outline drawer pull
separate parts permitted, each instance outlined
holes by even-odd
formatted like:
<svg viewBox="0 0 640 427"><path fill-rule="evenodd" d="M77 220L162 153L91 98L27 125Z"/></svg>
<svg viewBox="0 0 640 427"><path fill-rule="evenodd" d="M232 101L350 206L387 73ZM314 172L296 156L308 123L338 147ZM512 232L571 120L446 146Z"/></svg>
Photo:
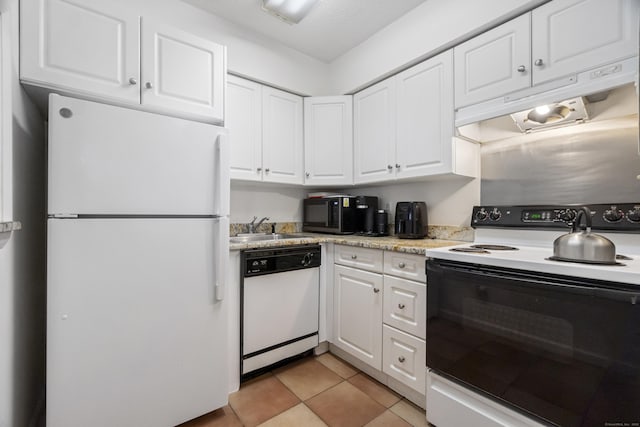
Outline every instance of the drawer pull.
<svg viewBox="0 0 640 427"><path fill-rule="evenodd" d="M403 356L399 356L398 359L399 362L402 363L405 361L405 357Z"/></svg>
<svg viewBox="0 0 640 427"><path fill-rule="evenodd" d="M380 289L378 288L373 288L373 292L375 293L379 293L380 291Z"/></svg>
<svg viewBox="0 0 640 427"><path fill-rule="evenodd" d="M405 268L406 264L404 262L400 262L398 265L398 267L402 269Z"/></svg>
<svg viewBox="0 0 640 427"><path fill-rule="evenodd" d="M403 309L405 308L405 304L401 303L399 303L398 306L399 309Z"/></svg>
<svg viewBox="0 0 640 427"><path fill-rule="evenodd" d="M357 260L357 256L358 255L355 254L351 255L351 259L355 260L356 258Z"/></svg>

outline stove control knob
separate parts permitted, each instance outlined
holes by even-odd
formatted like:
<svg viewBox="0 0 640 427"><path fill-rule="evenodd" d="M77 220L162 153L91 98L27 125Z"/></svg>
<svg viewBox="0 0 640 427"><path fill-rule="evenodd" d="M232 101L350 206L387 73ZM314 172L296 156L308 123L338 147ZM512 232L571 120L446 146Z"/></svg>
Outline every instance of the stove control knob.
<svg viewBox="0 0 640 427"><path fill-rule="evenodd" d="M575 220L576 216L576 211L572 209L567 209L565 210L561 210L558 215L558 218L563 221L567 223L571 223Z"/></svg>
<svg viewBox="0 0 640 427"><path fill-rule="evenodd" d="M621 221L624 217L624 213L615 206L611 206L611 208L606 210L603 214L603 216L604 220L610 223L616 223Z"/></svg>
<svg viewBox="0 0 640 427"><path fill-rule="evenodd" d="M628 221L636 223L640 222L640 207L633 207L635 208L629 210L626 215Z"/></svg>
<svg viewBox="0 0 640 427"><path fill-rule="evenodd" d="M488 215L485 209L483 208L480 209L480 210L476 212L475 219L478 221L484 221L487 219Z"/></svg>
<svg viewBox="0 0 640 427"><path fill-rule="evenodd" d="M502 215L501 211L496 208L495 208L489 213L489 217L492 221L496 221L500 219Z"/></svg>

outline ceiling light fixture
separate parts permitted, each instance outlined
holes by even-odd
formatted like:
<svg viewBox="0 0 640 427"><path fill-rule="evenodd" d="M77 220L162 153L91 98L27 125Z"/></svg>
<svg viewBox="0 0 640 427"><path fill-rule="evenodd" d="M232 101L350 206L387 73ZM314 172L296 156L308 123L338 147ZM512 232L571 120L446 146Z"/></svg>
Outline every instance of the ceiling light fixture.
<svg viewBox="0 0 640 427"><path fill-rule="evenodd" d="M306 16L318 0L263 0L262 9L290 24L297 24Z"/></svg>

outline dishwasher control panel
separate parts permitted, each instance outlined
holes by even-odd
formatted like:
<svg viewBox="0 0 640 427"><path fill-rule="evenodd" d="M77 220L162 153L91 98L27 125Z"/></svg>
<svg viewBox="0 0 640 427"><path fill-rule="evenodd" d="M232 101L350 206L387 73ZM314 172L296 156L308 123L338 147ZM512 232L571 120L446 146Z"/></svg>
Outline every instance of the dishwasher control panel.
<svg viewBox="0 0 640 427"><path fill-rule="evenodd" d="M242 273L244 277L249 277L261 275L301 269L319 267L321 264L321 251L319 245L302 245L283 248L247 250L242 253L243 269Z"/></svg>

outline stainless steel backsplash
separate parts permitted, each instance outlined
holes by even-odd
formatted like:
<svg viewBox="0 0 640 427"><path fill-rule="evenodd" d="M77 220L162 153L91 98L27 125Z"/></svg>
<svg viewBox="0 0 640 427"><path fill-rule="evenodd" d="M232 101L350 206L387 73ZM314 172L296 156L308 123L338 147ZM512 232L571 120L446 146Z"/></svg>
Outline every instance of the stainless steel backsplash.
<svg viewBox="0 0 640 427"><path fill-rule="evenodd" d="M640 202L640 182L637 178L640 173L640 157L638 153L638 126L558 135L547 137L541 132L534 141L518 144L503 142L496 142L482 146L481 204L486 205L551 204L564 204L626 202Z"/></svg>

